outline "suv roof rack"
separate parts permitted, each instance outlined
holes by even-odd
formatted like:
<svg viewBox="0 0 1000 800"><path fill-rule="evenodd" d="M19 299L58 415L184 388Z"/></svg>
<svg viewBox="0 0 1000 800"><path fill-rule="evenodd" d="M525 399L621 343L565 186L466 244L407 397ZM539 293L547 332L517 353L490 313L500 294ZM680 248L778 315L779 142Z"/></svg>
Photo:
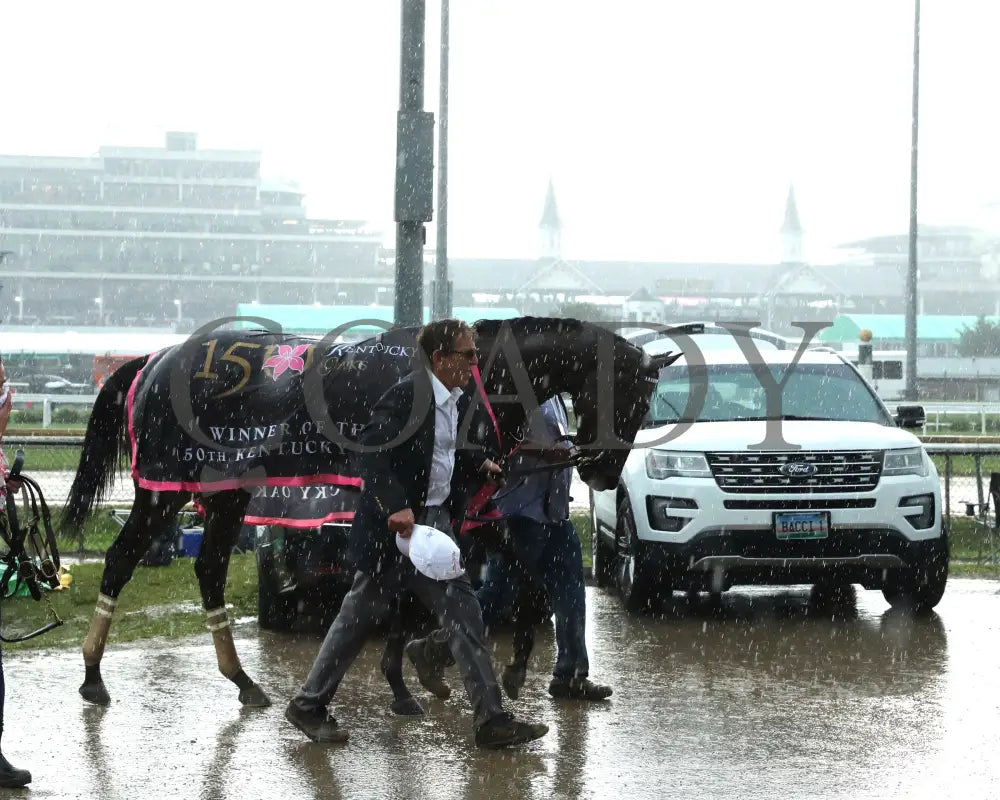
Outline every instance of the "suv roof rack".
<svg viewBox="0 0 1000 800"><path fill-rule="evenodd" d="M672 334L695 335L734 335L730 329L716 322L708 321L695 321L685 323L664 325L664 327L632 334L627 337L629 342L640 347L651 342L668 337ZM788 338L767 330L757 327L749 328L749 338L765 341L775 345L779 349L789 349L791 345ZM756 321L732 320L727 322L751 323ZM634 326L643 331L642 324Z"/></svg>

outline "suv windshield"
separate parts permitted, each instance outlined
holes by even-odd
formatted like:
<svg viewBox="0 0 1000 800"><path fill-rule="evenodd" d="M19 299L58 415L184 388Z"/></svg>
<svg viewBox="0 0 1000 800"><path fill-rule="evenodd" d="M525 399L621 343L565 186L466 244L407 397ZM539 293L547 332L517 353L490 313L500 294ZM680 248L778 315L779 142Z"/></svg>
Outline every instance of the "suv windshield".
<svg viewBox="0 0 1000 800"><path fill-rule="evenodd" d="M683 421L711 422L720 421L760 420L768 418L766 394L749 364L725 364L698 367L676 366L663 369L644 426L649 427ZM800 364L794 366L782 393L781 418L871 422L890 425L892 421L880 403L855 372L846 364ZM703 408L688 407L693 388L707 383ZM776 381L780 382L789 368L787 364L767 365Z"/></svg>

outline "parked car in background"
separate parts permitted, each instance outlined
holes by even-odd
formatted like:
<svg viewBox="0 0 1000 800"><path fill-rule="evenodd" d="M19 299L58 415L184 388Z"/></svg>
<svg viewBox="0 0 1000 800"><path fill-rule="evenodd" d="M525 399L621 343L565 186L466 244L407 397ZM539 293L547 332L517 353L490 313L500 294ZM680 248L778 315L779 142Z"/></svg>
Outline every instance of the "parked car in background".
<svg viewBox="0 0 1000 800"><path fill-rule="evenodd" d="M941 490L936 470L918 438L906 429L923 425L923 408L900 406L895 418L848 358L822 348L806 351L792 369L796 351L762 339L755 342L764 368L782 385L780 421L770 416L767 395L753 367L736 342L692 334L702 358L687 357L662 370L646 421L627 460L618 489L591 494L594 572L598 585L617 584L625 608L638 609L674 589L720 593L737 584L860 584L868 589L880 589L890 604L929 610L941 600L948 576L948 543L942 524ZM648 337L642 346L652 354L678 347L673 339ZM783 443L775 447L763 444L770 425L779 421ZM705 402L688 405L700 385ZM669 432L680 433L669 442L653 443Z"/></svg>
<svg viewBox="0 0 1000 800"><path fill-rule="evenodd" d="M258 623L261 628L280 631L291 630L302 616L333 618L351 585L354 573L346 563L347 540L350 528L350 523L326 523L316 528L291 528L275 524L256 525L256 558L258 570ZM466 563L474 589L479 587L487 551L481 546L468 549ZM548 608L547 598L542 595L537 600L543 616ZM505 614L503 619L509 622L509 616Z"/></svg>
<svg viewBox="0 0 1000 800"><path fill-rule="evenodd" d="M36 394L83 394L97 391L94 386L89 383L72 381L65 377L56 375L29 375L26 380L29 392Z"/></svg>
<svg viewBox="0 0 1000 800"><path fill-rule="evenodd" d="M336 612L353 579L353 572L346 568L345 561L349 524L327 523L316 528L295 529L273 524L256 526L256 558L258 570L258 622L261 628L276 630L290 630L301 614L308 611L323 614Z"/></svg>

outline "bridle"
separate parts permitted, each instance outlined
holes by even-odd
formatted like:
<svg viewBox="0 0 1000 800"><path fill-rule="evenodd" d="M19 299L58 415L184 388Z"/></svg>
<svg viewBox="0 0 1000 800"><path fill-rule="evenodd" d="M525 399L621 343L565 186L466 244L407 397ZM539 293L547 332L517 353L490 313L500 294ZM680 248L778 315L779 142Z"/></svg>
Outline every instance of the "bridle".
<svg viewBox="0 0 1000 800"><path fill-rule="evenodd" d="M503 473L503 480L509 485L494 494L496 483L492 491L487 483L475 497L471 505L479 508L488 501L493 503L518 489L526 475L542 472L551 472L598 463L607 451L602 449L593 455L585 455L578 451L574 453L566 460L529 467L523 467ZM515 445L504 454L504 437L497 417L491 405L477 365L473 365L472 374L482 402L492 422L498 445L498 463L503 468L520 449L524 440L523 428L512 436ZM469 523L483 524L495 522L514 516L516 512L500 515L484 516L466 511L465 521ZM572 445L575 441L575 437L567 434L556 437L556 441L567 441ZM529 499L524 505L530 504L535 499ZM511 479L519 479L511 484ZM544 496L544 488L539 497Z"/></svg>
<svg viewBox="0 0 1000 800"><path fill-rule="evenodd" d="M510 459L522 446L524 437L523 429L513 436L515 444L508 452L504 453L503 448L504 437L500 428L499 422L491 405L477 365L473 365L472 374L482 402L492 422L499 449L498 453L501 466L507 463ZM592 456L586 456L578 452L570 456L567 460L528 468L520 468L505 474L506 478L516 477L528 474L547 471L555 471L567 468L596 463L606 451L601 450ZM575 444L575 437L568 434L556 437L556 441L567 441L571 444Z"/></svg>
<svg viewBox="0 0 1000 800"><path fill-rule="evenodd" d="M0 559L6 566L0 579L0 600L13 596L23 584L36 602L44 597L53 620L35 631L18 637L6 637L0 631L0 641L11 643L25 641L47 632L63 624L43 588L55 589L60 586L59 574L60 560L49 511L39 484L31 477L21 472L24 460L24 451L19 449L7 479L20 481L26 520L23 526L18 517L16 500L11 492L6 493L6 513L9 521L10 538L0 529L0 535L9 550ZM16 575L15 587L8 592L9 580ZM29 547L34 555L29 555Z"/></svg>

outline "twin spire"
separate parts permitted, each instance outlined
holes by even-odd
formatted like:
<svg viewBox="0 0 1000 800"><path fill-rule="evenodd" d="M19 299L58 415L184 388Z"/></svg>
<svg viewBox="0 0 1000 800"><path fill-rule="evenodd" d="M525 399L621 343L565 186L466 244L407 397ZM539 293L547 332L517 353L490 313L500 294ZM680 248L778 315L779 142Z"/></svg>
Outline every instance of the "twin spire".
<svg viewBox="0 0 1000 800"><path fill-rule="evenodd" d="M780 260L782 264L803 264L803 233L796 202L794 186L790 184L787 196L783 223L780 229L781 243ZM550 176L548 183L544 206L539 225L541 239L540 258L544 260L558 260L562 259L561 246L561 231L562 225L559 215L556 201L553 181Z"/></svg>
<svg viewBox="0 0 1000 800"><path fill-rule="evenodd" d="M539 225L541 236L540 258L546 260L558 260L562 259L561 246L561 222L557 208L553 182L550 176L543 212Z"/></svg>

